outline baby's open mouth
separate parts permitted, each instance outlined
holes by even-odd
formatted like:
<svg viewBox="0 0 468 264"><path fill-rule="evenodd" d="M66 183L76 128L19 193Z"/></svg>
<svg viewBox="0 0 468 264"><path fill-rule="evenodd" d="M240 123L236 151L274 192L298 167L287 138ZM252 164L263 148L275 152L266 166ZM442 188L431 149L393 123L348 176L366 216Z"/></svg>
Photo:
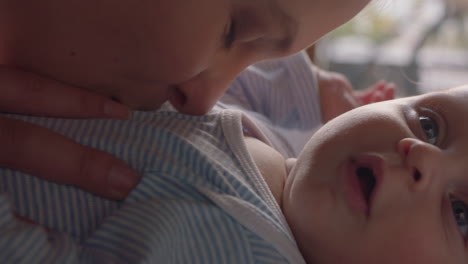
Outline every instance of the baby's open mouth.
<svg viewBox="0 0 468 264"><path fill-rule="evenodd" d="M371 196L372 193L376 184L376 179L373 171L372 168L367 167L363 166L359 166L356 170L356 174L358 178L360 186L361 191L367 203L368 204L369 204Z"/></svg>
<svg viewBox="0 0 468 264"><path fill-rule="evenodd" d="M364 213L367 217L371 216L374 205L374 201L377 196L379 189L383 179L383 175L385 164L385 160L377 154L369 153L363 153L350 158L346 166L346 181L345 188L348 204L353 208L359 212Z"/></svg>

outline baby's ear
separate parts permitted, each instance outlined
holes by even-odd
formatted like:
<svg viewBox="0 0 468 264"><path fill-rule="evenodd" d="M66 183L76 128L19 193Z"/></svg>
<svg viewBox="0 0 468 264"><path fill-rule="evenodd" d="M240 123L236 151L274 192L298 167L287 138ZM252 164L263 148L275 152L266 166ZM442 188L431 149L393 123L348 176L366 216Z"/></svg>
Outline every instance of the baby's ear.
<svg viewBox="0 0 468 264"><path fill-rule="evenodd" d="M297 161L297 159L295 158L290 158L286 159L285 163L287 175L289 175L291 171L295 165Z"/></svg>

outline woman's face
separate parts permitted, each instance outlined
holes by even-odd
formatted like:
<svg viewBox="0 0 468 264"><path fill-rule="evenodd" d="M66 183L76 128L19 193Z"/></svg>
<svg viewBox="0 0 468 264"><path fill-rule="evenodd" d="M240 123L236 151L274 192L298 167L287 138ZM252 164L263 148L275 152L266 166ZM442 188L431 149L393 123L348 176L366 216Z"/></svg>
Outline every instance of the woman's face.
<svg viewBox="0 0 468 264"><path fill-rule="evenodd" d="M292 54L310 45L331 30L350 19L366 5L368 0L312 0L145 0L137 1L115 0L76 1L70 0L47 0L47 2L30 1L27 6L30 12L21 23L16 23L22 34L17 36L26 45L16 45L14 56L20 65L63 81L105 94L136 108L156 108L169 99L182 112L193 114L202 114L209 110L235 77L247 66L261 60ZM24 10L25 4L17 9Z"/></svg>
<svg viewBox="0 0 468 264"><path fill-rule="evenodd" d="M444 263L459 264L468 263L468 86L419 96L389 101L357 108L330 121L313 136L288 177L283 198L283 209L303 253L311 263L359 263L363 264L380 263Z"/></svg>

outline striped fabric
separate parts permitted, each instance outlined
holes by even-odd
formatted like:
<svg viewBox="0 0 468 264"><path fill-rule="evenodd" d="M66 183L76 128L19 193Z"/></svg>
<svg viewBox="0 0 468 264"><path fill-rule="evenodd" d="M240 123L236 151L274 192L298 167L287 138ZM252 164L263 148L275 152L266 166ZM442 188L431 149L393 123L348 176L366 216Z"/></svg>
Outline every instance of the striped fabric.
<svg viewBox="0 0 468 264"><path fill-rule="evenodd" d="M304 263L281 211L247 151L243 138L243 128L260 135L261 140L272 142L288 141L289 136L263 130L267 128L280 127L293 134L297 130L310 132L310 128L317 126L317 118L320 114L316 107L304 100L302 107L308 110L302 111L296 107L287 109L283 113L274 107L275 113L265 118L247 110L247 116L236 110L223 110L224 104L206 116L198 117L187 116L164 110L156 112L134 112L132 121L104 120L72 120L9 115L16 118L52 129L82 144L109 152L124 160L142 175L142 180L123 203L97 197L73 187L50 183L16 171L0 168L0 263ZM241 83L244 93L249 85L262 85L253 81L256 76L263 79L264 75L248 73L240 76L237 82ZM291 116L314 120L313 126L289 127ZM13 218L11 210L48 228L50 233L42 227L30 225ZM269 104L282 101L265 89ZM294 63L290 62L274 67L283 67L285 71L290 71ZM277 80L272 83L264 82L272 88L283 83ZM262 95L252 93L250 99L261 100ZM296 82L294 75L288 74L283 78L293 78L290 82ZM296 89L300 82L286 86ZM241 86L233 87L230 92L237 92ZM296 61L304 61L303 57L295 55ZM238 98L248 99L247 93ZM289 116L288 111L296 112Z"/></svg>
<svg viewBox="0 0 468 264"><path fill-rule="evenodd" d="M123 203L102 199L72 187L54 184L11 170L2 170L1 177L0 221L2 229L0 241L0 255L3 263L52 263L57 262L114 263L301 263L302 259L284 218L244 145L240 111L225 110L202 117L193 117L167 111L155 113L136 112L132 121L100 120L71 120L25 117L17 117L30 122L49 127L68 136L79 131L74 137L78 142L111 152L127 162L144 176L140 183ZM54 232L51 236L41 228L17 222L11 215L9 204L21 215L40 223Z"/></svg>
<svg viewBox="0 0 468 264"><path fill-rule="evenodd" d="M274 147L286 157L297 157L305 144L311 136L321 125L321 115L317 82L314 68L305 52L301 52L285 58L261 62L249 67L241 73L221 99L220 107L240 109L257 124Z"/></svg>

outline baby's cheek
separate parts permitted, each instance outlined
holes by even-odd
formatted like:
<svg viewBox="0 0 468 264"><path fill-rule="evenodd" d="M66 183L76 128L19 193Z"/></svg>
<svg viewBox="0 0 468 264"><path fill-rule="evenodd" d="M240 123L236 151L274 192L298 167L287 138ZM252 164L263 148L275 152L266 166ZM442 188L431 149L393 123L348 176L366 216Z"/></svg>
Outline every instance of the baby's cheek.
<svg viewBox="0 0 468 264"><path fill-rule="evenodd" d="M426 231L421 228L410 228L410 224L406 226L409 228L387 229L383 228L381 233L368 242L369 247L362 252L365 257L361 263L376 263L391 264L395 263L404 264L422 263L427 264L450 263L447 249L446 240L440 238L436 232Z"/></svg>

